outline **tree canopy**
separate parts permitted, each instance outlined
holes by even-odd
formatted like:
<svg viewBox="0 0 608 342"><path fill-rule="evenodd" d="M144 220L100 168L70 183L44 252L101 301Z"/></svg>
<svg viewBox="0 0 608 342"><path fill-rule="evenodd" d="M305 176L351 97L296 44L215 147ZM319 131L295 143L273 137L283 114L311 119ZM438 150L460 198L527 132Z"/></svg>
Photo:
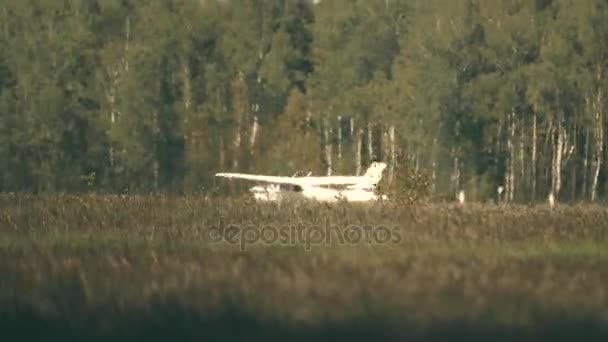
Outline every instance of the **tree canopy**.
<svg viewBox="0 0 608 342"><path fill-rule="evenodd" d="M606 125L608 52L608 3L603 0L428 0L337 0L327 1L285 0L172 0L91 0L1 1L0 9L0 191L204 191L214 184L213 173L220 171L291 173L302 170L320 174L360 172L374 158L390 162L389 180L405 172L428 173L433 194L451 195L466 189L468 198L480 200L539 201L552 194L563 200L598 200L608 196L608 181Z"/></svg>

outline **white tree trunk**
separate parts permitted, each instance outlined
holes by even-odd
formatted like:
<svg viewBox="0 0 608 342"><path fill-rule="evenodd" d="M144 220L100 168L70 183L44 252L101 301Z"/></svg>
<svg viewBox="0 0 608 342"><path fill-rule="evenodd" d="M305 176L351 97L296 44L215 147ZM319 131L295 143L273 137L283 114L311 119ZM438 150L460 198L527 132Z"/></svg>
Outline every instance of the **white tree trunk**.
<svg viewBox="0 0 608 342"><path fill-rule="evenodd" d="M113 85L108 91L107 95L109 103L110 109L110 132L112 132L115 126L118 113L116 106L116 86ZM113 141L110 141L109 146L109 152L108 150L110 166L111 170L114 170L115 166L115 152L114 145Z"/></svg>
<svg viewBox="0 0 608 342"><path fill-rule="evenodd" d="M362 164L362 147L363 133L363 129L359 129L356 136L355 151L355 164L356 172L355 172L357 176L361 174Z"/></svg>
<svg viewBox="0 0 608 342"><path fill-rule="evenodd" d="M190 68L185 58L182 58L182 62L183 92L183 109L184 107L183 120L184 126L183 135L184 141L188 141L189 136L188 131L191 130L189 123L190 119L190 111L192 100L192 94L191 77Z"/></svg>
<svg viewBox="0 0 608 342"><path fill-rule="evenodd" d="M514 143L516 123L515 122L515 110L516 109L512 108L509 119L510 123L509 132L507 140L508 158L508 164L506 176L506 198L508 202L513 201L514 197L515 189L515 150Z"/></svg>
<svg viewBox="0 0 608 342"><path fill-rule="evenodd" d="M125 20L125 51L123 63L125 72L129 71L129 61L127 57L129 51L130 43L130 16L127 16Z"/></svg>
<svg viewBox="0 0 608 342"><path fill-rule="evenodd" d="M341 159L342 157L342 133L343 135L342 128L342 117L340 116L339 115L337 120L338 122L337 140L338 144L337 149L338 147L337 155L338 159Z"/></svg>
<svg viewBox="0 0 608 342"><path fill-rule="evenodd" d="M395 130L395 126L391 125L389 129L390 152L389 177L389 182L392 182L393 179L397 161L396 154L396 147Z"/></svg>
<svg viewBox="0 0 608 342"><path fill-rule="evenodd" d="M455 147L454 149L453 147L451 151L452 155L453 162L452 179L452 187L453 193L456 193L460 191L460 176L459 159L457 155Z"/></svg>
<svg viewBox="0 0 608 342"><path fill-rule="evenodd" d="M158 114L157 110L153 110L153 134L154 138L153 147L154 151L153 174L153 181L154 191L158 190L159 182L159 165L160 165L158 157L158 143L160 136L160 130L159 125Z"/></svg>
<svg viewBox="0 0 608 342"><path fill-rule="evenodd" d="M519 181L521 186L525 188L526 184L524 184L525 176L525 125L522 123L519 129L520 134L519 141L519 160L520 170L519 175L520 179Z"/></svg>
<svg viewBox="0 0 608 342"><path fill-rule="evenodd" d="M220 136L219 149L219 165L220 169L224 169L225 165L225 152L224 139L223 135Z"/></svg>
<svg viewBox="0 0 608 342"><path fill-rule="evenodd" d="M233 101L234 105L234 112L236 123L234 138L232 143L233 147L233 155L232 166L233 170L238 170L241 153L241 149L243 137L244 123L247 116L248 106L246 85L243 72L239 71L233 87L234 95Z"/></svg>
<svg viewBox="0 0 608 342"><path fill-rule="evenodd" d="M109 103L110 119L110 132L112 132L117 122L118 117L120 114L116 102L116 98L123 75L128 72L129 66L128 62L129 60L128 56L130 41L130 18L128 15L125 19L125 32L124 43L125 43L123 56L119 58L118 65L112 66L107 66L106 70L108 75L109 85L106 91L106 97ZM113 142L110 142L108 153L110 165L110 169L114 171L115 165L115 150Z"/></svg>
<svg viewBox="0 0 608 342"><path fill-rule="evenodd" d="M499 172L498 165L500 165L501 160L502 138L502 132L503 118L501 115L498 120L498 123L496 131L494 148L493 152L494 158L494 163L497 167L497 177ZM503 192L507 188L506 179L507 181L506 173L506 169L502 175L503 179L501 183L497 186L503 188ZM500 197L499 200L503 200Z"/></svg>
<svg viewBox="0 0 608 342"><path fill-rule="evenodd" d="M436 180L437 182L437 171L439 155L438 150L438 140L436 136L433 140L433 155L432 164L431 185L431 191L432 193L436 193L437 187Z"/></svg>
<svg viewBox="0 0 608 342"><path fill-rule="evenodd" d="M584 152L582 170L582 190L581 197L586 199L587 193L588 180L589 164L589 157L590 129L586 127L585 131L585 135Z"/></svg>
<svg viewBox="0 0 608 342"><path fill-rule="evenodd" d="M234 138L233 143L233 157L232 166L233 170L238 170L239 162L239 158L241 142L241 134L242 118L240 114L237 114L237 124Z"/></svg>
<svg viewBox="0 0 608 342"><path fill-rule="evenodd" d="M554 154L555 150L554 148L556 139L555 130L554 119L549 117L549 121L547 125L544 142L541 150L543 155L550 156L549 164L545 168L544 165L548 163L543 163L543 167L541 169L545 178L549 183L546 188L542 187L543 193L546 189L549 193L552 191L553 181Z"/></svg>
<svg viewBox="0 0 608 342"><path fill-rule="evenodd" d="M158 189L159 183L159 163L157 159L153 161L153 186L155 191L159 190Z"/></svg>
<svg viewBox="0 0 608 342"><path fill-rule="evenodd" d="M536 113L533 114L532 141L531 169L532 173L531 177L532 183L532 200L535 200L536 196L537 188L536 183L537 185L537 126L537 118Z"/></svg>
<svg viewBox="0 0 608 342"><path fill-rule="evenodd" d="M258 115L254 116L252 125L251 129L250 140L250 154L253 155L256 142L260 126L259 127L258 119Z"/></svg>
<svg viewBox="0 0 608 342"><path fill-rule="evenodd" d="M326 172L327 176L331 176L332 174L332 146L330 138L331 136L332 131L330 126L327 120L324 120L324 136L325 152L325 156L327 168Z"/></svg>
<svg viewBox="0 0 608 342"><path fill-rule="evenodd" d="M311 130L310 130L312 123L312 112L309 108L309 110L307 110L306 121L306 129L305 134L307 137Z"/></svg>
<svg viewBox="0 0 608 342"><path fill-rule="evenodd" d="M370 121L367 125L367 129L368 153L369 161L373 161L375 159L374 155L373 136L373 127Z"/></svg>
<svg viewBox="0 0 608 342"><path fill-rule="evenodd" d="M187 62L184 59L182 68L183 84L183 103L184 109L187 113L191 106L192 100L192 96L191 77L190 68ZM189 116L185 115L184 119L186 124L188 122L188 117Z"/></svg>
<svg viewBox="0 0 608 342"><path fill-rule="evenodd" d="M553 157L552 170L552 182L551 191L555 197L559 197L559 193L561 189L561 182L562 164L564 152L565 136L565 129L564 129L560 119L558 119L558 125L556 131L557 136L555 140Z"/></svg>
<svg viewBox="0 0 608 342"><path fill-rule="evenodd" d="M381 159L386 162L390 161L389 160L390 148L389 138L389 134L388 129L386 125L382 125L381 128L381 147L382 155Z"/></svg>
<svg viewBox="0 0 608 342"><path fill-rule="evenodd" d="M420 147L418 143L415 150L414 159L414 172L417 173L419 172L420 168Z"/></svg>
<svg viewBox="0 0 608 342"><path fill-rule="evenodd" d="M604 143L603 134L603 90L600 88L597 93L594 105L594 137L595 143L593 165L593 177L591 191L591 200L595 201L597 197L597 191L599 175L603 157L603 147Z"/></svg>
<svg viewBox="0 0 608 342"><path fill-rule="evenodd" d="M574 164L572 168L571 181L571 186L572 186L571 190L571 194L570 199L573 200L576 198L576 192L577 188L576 185L578 164Z"/></svg>

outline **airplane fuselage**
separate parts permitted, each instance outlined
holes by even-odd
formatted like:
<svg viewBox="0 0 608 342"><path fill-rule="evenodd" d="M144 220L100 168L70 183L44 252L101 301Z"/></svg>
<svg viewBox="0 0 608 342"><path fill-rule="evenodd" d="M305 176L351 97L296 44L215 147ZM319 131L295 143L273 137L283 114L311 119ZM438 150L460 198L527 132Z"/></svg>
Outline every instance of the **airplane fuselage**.
<svg viewBox="0 0 608 342"><path fill-rule="evenodd" d="M255 199L261 201L276 201L286 199L302 198L322 202L336 202L340 201L357 202L361 202L374 201L380 198L373 190L357 189L345 189L341 190L321 187L305 187L301 189L294 188L292 189L282 189L278 186L272 185L265 186L259 185L249 189ZM384 195L383 199L387 199Z"/></svg>

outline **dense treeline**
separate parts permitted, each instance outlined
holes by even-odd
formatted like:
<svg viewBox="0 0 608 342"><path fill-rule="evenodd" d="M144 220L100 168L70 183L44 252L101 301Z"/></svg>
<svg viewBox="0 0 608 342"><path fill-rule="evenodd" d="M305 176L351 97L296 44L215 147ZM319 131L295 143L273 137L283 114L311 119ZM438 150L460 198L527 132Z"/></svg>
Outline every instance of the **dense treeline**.
<svg viewBox="0 0 608 342"><path fill-rule="evenodd" d="M301 169L318 173L359 173L372 158L390 161L388 176L395 179L402 167L429 175L432 192L449 195L465 188L468 198L483 200L496 196L496 187L503 186L505 201L541 200L551 192L563 200L599 200L608 194L607 142L605 138L608 58L608 3L603 0L387 0L275 1L165 0L83 0L19 1L1 0L0 9L0 191L80 191L87 190L128 191L201 191L213 185L213 171L230 170L289 174Z"/></svg>

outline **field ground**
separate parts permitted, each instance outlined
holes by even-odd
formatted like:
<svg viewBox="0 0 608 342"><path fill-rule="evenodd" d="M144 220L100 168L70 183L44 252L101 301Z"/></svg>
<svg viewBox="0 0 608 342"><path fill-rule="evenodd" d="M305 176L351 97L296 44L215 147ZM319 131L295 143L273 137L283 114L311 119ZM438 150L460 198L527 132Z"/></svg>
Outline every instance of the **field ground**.
<svg viewBox="0 0 608 342"><path fill-rule="evenodd" d="M292 203L256 205L248 199L208 199L201 197L81 195L0 195L0 332L20 340L194 340L210 337L229 339L267 340L271 338L345 340L385 339L390 340L608 340L608 208L593 205L556 207L553 211L544 206L524 206L423 204L415 205L381 204L368 205ZM306 240L288 241L255 239L264 226L277 228L295 226ZM352 225L370 227L372 233L388 227L392 240L354 240ZM311 242L326 227L332 227L333 239ZM222 242L209 232L220 226Z"/></svg>

